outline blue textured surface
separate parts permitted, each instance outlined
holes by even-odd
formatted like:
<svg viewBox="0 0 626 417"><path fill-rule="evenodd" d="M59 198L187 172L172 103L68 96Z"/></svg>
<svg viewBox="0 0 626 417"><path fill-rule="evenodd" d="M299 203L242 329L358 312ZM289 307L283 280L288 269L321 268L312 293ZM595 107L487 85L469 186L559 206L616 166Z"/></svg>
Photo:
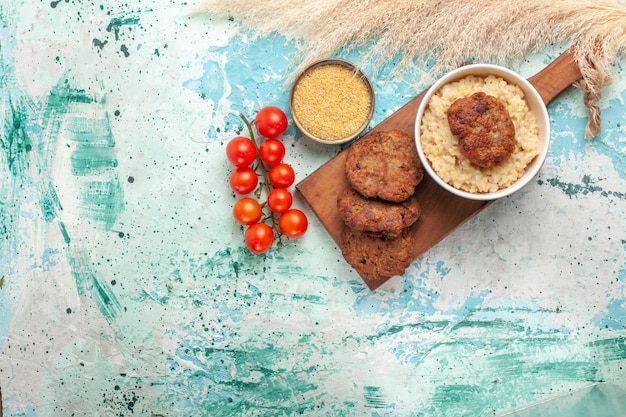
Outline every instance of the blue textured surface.
<svg viewBox="0 0 626 417"><path fill-rule="evenodd" d="M297 195L295 204L308 213L311 227L304 237L257 257L243 246L243 233L230 214L235 198L227 185L230 169L223 153L226 141L244 131L238 112L252 117L261 106L276 105L287 110L290 68L297 47L280 36L253 38L234 23L186 17L190 4L158 1L148 7L139 0L119 4L108 0L93 5L71 0L38 3L10 0L0 7L0 170L3 174L0 189L0 384L6 416L114 415L257 416L323 415L332 416L493 416L601 381L626 388L626 76L622 62L614 67L615 82L603 91L603 133L591 142L583 139L586 114L580 91L570 88L548 106L553 136L547 161L535 181L514 196L497 201L413 263L407 271L372 293L343 259L335 243ZM377 103L372 126L379 123L419 93L419 67L390 80L391 63L373 78ZM310 143L291 124L282 139L299 181L333 157L341 148ZM555 47L531 57L516 70L529 77L555 58L562 48ZM359 63L360 50L345 57Z"/></svg>

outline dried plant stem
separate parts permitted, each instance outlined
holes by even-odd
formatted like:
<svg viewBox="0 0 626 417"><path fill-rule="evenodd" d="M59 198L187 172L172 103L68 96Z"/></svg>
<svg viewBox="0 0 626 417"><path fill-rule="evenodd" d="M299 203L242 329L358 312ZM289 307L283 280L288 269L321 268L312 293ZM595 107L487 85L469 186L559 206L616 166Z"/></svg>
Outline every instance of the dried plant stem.
<svg viewBox="0 0 626 417"><path fill-rule="evenodd" d="M301 40L301 47L295 72L314 60L335 55L338 51L364 47L368 51L363 58L363 62L373 62L375 71L394 58L398 58L397 71L435 61L431 74L434 78L466 61L513 65L528 55L552 44L573 45L574 56L584 78L579 85L584 91L585 104L590 110L587 137L597 136L600 128L597 103L602 89L612 81L611 65L623 57L626 50L626 2L622 0L513 0L505 2L498 0L441 1L437 0L311 0L297 4L284 0L258 0L252 3L247 0L208 0L196 10L217 17L233 17L260 34L281 33L289 39ZM433 81L425 78L421 83Z"/></svg>

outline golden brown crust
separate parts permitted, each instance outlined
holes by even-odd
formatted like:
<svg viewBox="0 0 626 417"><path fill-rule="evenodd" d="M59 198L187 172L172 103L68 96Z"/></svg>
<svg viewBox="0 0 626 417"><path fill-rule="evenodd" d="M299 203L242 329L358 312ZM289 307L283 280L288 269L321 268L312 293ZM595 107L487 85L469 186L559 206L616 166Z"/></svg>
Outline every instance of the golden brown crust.
<svg viewBox="0 0 626 417"><path fill-rule="evenodd" d="M373 236L365 232L356 231L346 227L342 236L342 252L345 259L365 281L369 287L377 287L383 281L393 276L402 275L413 259L414 241L414 234L408 229L404 229L400 236L394 239L389 239Z"/></svg>
<svg viewBox="0 0 626 417"><path fill-rule="evenodd" d="M339 197L337 203L339 211L346 225L355 230L381 234L388 238L393 238L398 237L403 229L413 224L419 217L421 213L421 209L417 198L413 195L401 203L396 203L376 198L369 198L365 197L350 187L346 187Z"/></svg>
<svg viewBox="0 0 626 417"><path fill-rule="evenodd" d="M402 202L414 193L416 185L422 180L424 173L416 151L414 140L402 131L373 132L358 140L348 148L345 166L346 177L350 185L357 191L366 197L375 197L394 202Z"/></svg>
<svg viewBox="0 0 626 417"><path fill-rule="evenodd" d="M499 165L510 157L515 148L515 128L506 108L497 98L478 91L470 96L456 100L450 106L447 112L448 121L452 134L458 137L460 152L473 163L481 167L487 168Z"/></svg>

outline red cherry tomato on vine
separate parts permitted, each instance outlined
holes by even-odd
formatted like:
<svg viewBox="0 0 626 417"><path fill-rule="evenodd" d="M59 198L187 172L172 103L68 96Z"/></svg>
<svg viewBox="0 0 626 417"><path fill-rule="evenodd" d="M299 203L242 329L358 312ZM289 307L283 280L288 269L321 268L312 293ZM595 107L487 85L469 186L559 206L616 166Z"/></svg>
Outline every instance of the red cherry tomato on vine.
<svg viewBox="0 0 626 417"><path fill-rule="evenodd" d="M305 214L301 211L297 209L290 209L281 215L278 221L280 231L289 238L298 238L304 235L308 227L308 220Z"/></svg>
<svg viewBox="0 0 626 417"><path fill-rule="evenodd" d="M284 163L279 163L271 168L268 174L270 184L277 188L286 188L293 184L295 180L295 172L292 166L288 164Z"/></svg>
<svg viewBox="0 0 626 417"><path fill-rule="evenodd" d="M226 154L228 159L231 164L237 167L242 167L249 166L256 158L256 148L253 141L251 139L244 137L236 137L229 141L226 147Z"/></svg>
<svg viewBox="0 0 626 417"><path fill-rule="evenodd" d="M269 165L273 165L279 163L283 158L286 152L285 148L282 142L276 139L267 139L260 145L259 150L259 156L263 162Z"/></svg>
<svg viewBox="0 0 626 417"><path fill-rule="evenodd" d="M288 123L286 115L280 108L272 106L268 106L261 109L255 117L255 125L259 133L266 138L276 138L282 134L286 130Z"/></svg>
<svg viewBox="0 0 626 417"><path fill-rule="evenodd" d="M286 211L291 207L293 200L292 194L287 190L283 188L274 188L269 192L267 199L267 204L272 211L276 213L282 213Z"/></svg>
<svg viewBox="0 0 626 417"><path fill-rule="evenodd" d="M271 227L264 223L255 223L248 228L244 234L244 238L246 245L250 251L256 254L261 254L269 250L273 243L274 239L274 233Z"/></svg>
<svg viewBox="0 0 626 417"><path fill-rule="evenodd" d="M258 177L256 172L252 168L246 167L239 167L232 172L230 178L230 184L231 188L235 193L240 194L247 194L253 191L256 187L258 183Z"/></svg>
<svg viewBox="0 0 626 417"><path fill-rule="evenodd" d="M241 199L236 202L233 208L233 216L238 223L244 225L251 225L257 223L260 219L262 215L262 207L256 199L247 197Z"/></svg>

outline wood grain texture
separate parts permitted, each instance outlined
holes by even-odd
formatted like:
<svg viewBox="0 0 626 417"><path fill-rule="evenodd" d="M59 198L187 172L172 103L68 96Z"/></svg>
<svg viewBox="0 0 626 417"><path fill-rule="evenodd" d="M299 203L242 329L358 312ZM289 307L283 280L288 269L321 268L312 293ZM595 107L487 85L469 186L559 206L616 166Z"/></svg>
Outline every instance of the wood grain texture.
<svg viewBox="0 0 626 417"><path fill-rule="evenodd" d="M410 229L415 235L416 245L414 249L414 258L420 256L477 214L492 202L470 200L455 196L442 188L426 174L423 181L417 186L416 193L422 209L421 217ZM347 154L344 150L297 184L296 188L333 239L340 249L342 231L346 227L337 209L337 199L340 193L348 183L345 176L344 167ZM540 72L529 79L541 96L546 105L581 77L580 71L573 59L572 53L568 50ZM385 131L395 129L403 131L414 138L414 123L418 107L426 92L422 92L393 114L369 131L366 135L376 131ZM363 280L372 291L384 283L387 279Z"/></svg>

